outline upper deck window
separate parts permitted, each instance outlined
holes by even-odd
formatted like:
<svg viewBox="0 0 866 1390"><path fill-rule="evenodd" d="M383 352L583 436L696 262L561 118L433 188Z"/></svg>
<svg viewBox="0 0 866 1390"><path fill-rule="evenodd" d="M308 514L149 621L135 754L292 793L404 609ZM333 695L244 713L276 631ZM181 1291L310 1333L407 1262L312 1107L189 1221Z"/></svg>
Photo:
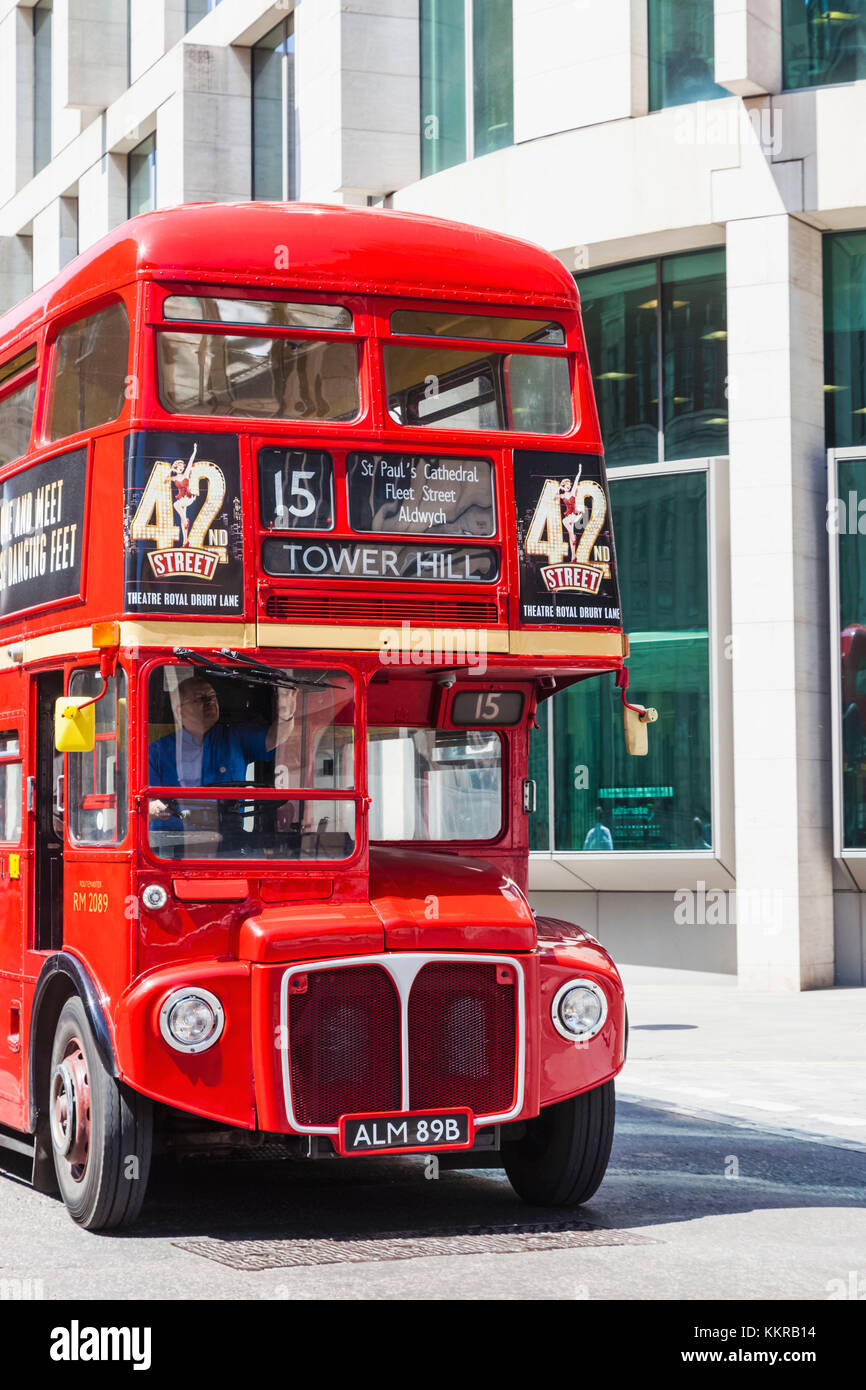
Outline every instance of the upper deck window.
<svg viewBox="0 0 866 1390"><path fill-rule="evenodd" d="M164 302L163 311L165 319L288 328L315 329L330 331L351 330L353 322L351 312L341 305L214 297L170 295Z"/></svg>
<svg viewBox="0 0 866 1390"><path fill-rule="evenodd" d="M397 310L391 316L391 331L395 334L430 337L463 338L514 343L527 342L538 344L564 345L565 341L564 330L559 323L535 319L524 319L478 314L454 313L418 310Z"/></svg>
<svg viewBox="0 0 866 1390"><path fill-rule="evenodd" d="M25 454L29 445L36 397L36 379L34 375L26 384L8 390L0 401L0 464L5 464ZM37 353L35 345L0 366L0 391L10 387L15 378L24 374L35 366Z"/></svg>
<svg viewBox="0 0 866 1390"><path fill-rule="evenodd" d="M129 352L129 320L124 303L118 302L69 325L58 334L54 357L54 379L51 401L48 437L54 440L111 422L120 415L125 401Z"/></svg>
<svg viewBox="0 0 866 1390"><path fill-rule="evenodd" d="M158 336L159 396L165 410L179 414L287 419L352 420L358 413L360 404L358 354L356 344L312 339L253 337L162 330Z"/></svg>
<svg viewBox="0 0 866 1390"><path fill-rule="evenodd" d="M444 349L432 344L428 346L385 346L384 354L388 409L392 419L404 425L436 427L446 429L502 430L559 435L568 433L574 424L568 357L494 352L479 358L477 350Z"/></svg>

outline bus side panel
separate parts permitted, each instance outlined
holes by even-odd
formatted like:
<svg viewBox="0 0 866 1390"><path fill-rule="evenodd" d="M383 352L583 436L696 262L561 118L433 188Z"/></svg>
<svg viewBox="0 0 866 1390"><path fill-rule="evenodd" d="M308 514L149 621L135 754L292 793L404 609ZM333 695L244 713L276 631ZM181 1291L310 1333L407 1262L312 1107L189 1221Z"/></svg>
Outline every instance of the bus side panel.
<svg viewBox="0 0 866 1390"><path fill-rule="evenodd" d="M0 673L0 733L17 736L19 756L12 764L0 765L0 922L0 1121L19 1128L23 1111L23 1062L26 1045L24 1034L23 963L26 924L28 855L23 837L26 833L24 739L24 715L25 679L19 669ZM3 750L11 748L11 739L4 738ZM13 803L16 797L20 800L17 810ZM20 826L20 833L15 837L16 824Z"/></svg>
<svg viewBox="0 0 866 1390"><path fill-rule="evenodd" d="M131 875L129 861L78 853L66 856L64 868L63 945L86 962L91 973L108 999L117 1001L128 985L132 974L131 939L135 924L132 918L135 905L131 895Z"/></svg>

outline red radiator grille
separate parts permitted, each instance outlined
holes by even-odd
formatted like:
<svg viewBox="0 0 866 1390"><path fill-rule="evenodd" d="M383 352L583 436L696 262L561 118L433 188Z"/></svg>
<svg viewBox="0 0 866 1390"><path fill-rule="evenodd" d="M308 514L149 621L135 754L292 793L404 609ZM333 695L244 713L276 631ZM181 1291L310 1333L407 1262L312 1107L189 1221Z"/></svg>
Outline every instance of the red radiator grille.
<svg viewBox="0 0 866 1390"><path fill-rule="evenodd" d="M481 963L434 962L424 966L414 981L409 1000L410 1105L414 1110L466 1105L476 1114L507 1113L513 1102L515 1075L516 1020L515 983L511 969L501 973L510 983L498 983L498 965Z"/></svg>
<svg viewBox="0 0 866 1390"><path fill-rule="evenodd" d="M431 625L486 627L498 625L500 618L498 600L468 601L399 597L395 595L372 596L360 595L323 595L310 598L300 595L268 593L264 599L264 612L266 617L288 622L306 623L382 623L391 626L405 620Z"/></svg>
<svg viewBox="0 0 866 1390"><path fill-rule="evenodd" d="M321 1126L335 1124L341 1114L397 1110L401 1105L400 1008L397 992L388 974L376 965L308 972L305 992L289 989L289 1029L291 1086L296 1118L303 1125Z"/></svg>

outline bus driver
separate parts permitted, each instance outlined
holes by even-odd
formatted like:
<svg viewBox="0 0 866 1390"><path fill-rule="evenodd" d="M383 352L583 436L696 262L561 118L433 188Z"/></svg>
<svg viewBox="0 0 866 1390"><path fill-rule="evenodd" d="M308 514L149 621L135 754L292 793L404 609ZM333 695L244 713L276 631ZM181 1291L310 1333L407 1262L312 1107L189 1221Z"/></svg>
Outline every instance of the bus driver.
<svg viewBox="0 0 866 1390"><path fill-rule="evenodd" d="M154 741L149 748L149 781L152 786L214 786L246 783L248 763L273 760L276 749L294 734L298 691L297 686L281 685L277 688L277 710L275 719L267 730L253 725L221 723L219 701L213 685L205 678L193 676L182 681L177 688L180 728ZM176 817L177 811L164 801L154 798L150 803L150 815L162 821Z"/></svg>

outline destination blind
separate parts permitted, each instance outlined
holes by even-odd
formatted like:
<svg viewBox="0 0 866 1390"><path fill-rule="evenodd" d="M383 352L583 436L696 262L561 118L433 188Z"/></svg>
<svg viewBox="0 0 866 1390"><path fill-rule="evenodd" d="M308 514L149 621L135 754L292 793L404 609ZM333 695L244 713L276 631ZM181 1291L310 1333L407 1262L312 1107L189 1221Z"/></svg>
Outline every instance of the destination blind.
<svg viewBox="0 0 866 1390"><path fill-rule="evenodd" d="M469 537L493 537L496 529L492 464L488 459L365 452L350 453L346 459L350 522L354 531Z"/></svg>

